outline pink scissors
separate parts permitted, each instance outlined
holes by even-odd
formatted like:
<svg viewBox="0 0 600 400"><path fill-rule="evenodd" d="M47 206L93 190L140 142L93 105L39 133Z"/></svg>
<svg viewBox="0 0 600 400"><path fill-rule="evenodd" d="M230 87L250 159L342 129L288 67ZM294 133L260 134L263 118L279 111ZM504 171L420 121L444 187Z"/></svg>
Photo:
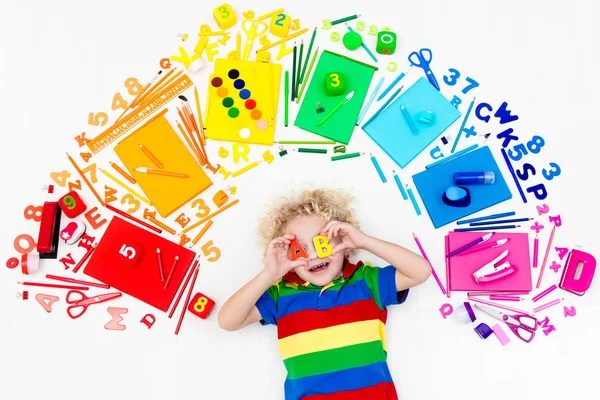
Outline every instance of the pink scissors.
<svg viewBox="0 0 600 400"><path fill-rule="evenodd" d="M76 290L72 290L67 293L66 300L68 304L72 304L67 308L67 314L73 319L81 317L86 311L89 305L94 304L100 303L114 299L122 296L122 293L119 292L104 294L92 297L88 297L80 291Z"/></svg>
<svg viewBox="0 0 600 400"><path fill-rule="evenodd" d="M531 316L523 314L508 315L488 307L475 304L477 308L491 316L507 324L510 330L520 339L527 343L531 342L535 336L535 333L539 325L539 323L537 319Z"/></svg>

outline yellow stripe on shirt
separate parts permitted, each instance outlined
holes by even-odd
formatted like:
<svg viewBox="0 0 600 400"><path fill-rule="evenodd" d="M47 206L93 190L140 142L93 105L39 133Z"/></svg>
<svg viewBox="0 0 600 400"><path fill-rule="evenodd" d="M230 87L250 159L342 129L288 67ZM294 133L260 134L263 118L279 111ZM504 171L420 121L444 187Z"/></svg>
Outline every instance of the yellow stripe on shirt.
<svg viewBox="0 0 600 400"><path fill-rule="evenodd" d="M385 341L385 324L378 319L355 322L299 333L279 340L279 347L281 355L284 360L288 358L310 353L370 342L377 340L382 340L384 349L386 348Z"/></svg>

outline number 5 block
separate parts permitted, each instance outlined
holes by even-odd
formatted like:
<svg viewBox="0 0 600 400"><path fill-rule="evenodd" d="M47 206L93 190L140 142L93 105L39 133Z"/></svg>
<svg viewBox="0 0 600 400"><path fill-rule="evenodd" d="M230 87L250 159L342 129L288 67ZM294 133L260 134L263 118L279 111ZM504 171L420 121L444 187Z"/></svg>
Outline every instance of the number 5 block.
<svg viewBox="0 0 600 400"><path fill-rule="evenodd" d="M196 293L189 304L188 309L190 312L203 319L207 318L211 312L215 304L215 302L211 299L201 293Z"/></svg>
<svg viewBox="0 0 600 400"><path fill-rule="evenodd" d="M83 213L87 208L83 201L77 193L76 191L72 191L61 197L58 202L59 206L65 215L69 218L75 218Z"/></svg>
<svg viewBox="0 0 600 400"><path fill-rule="evenodd" d="M232 8L229 4L223 4L216 8L213 12L213 16L216 22L219 26L221 30L226 30L232 28L237 22L235 13Z"/></svg>

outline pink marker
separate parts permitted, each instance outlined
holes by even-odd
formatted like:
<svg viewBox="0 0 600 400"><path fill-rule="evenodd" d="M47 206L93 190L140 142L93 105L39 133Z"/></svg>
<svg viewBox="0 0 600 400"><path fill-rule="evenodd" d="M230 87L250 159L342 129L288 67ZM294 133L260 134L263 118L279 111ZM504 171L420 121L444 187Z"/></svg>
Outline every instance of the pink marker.
<svg viewBox="0 0 600 400"><path fill-rule="evenodd" d="M518 302L523 300L523 298L518 296L500 295L493 295L488 297L490 298L488 299L495 301L514 301Z"/></svg>
<svg viewBox="0 0 600 400"><path fill-rule="evenodd" d="M553 291L557 288L557 287L556 283L545 290L534 297L533 297L532 301L535 302L539 301L541 299Z"/></svg>
<svg viewBox="0 0 600 400"><path fill-rule="evenodd" d="M551 307L555 305L560 304L565 299L557 299L534 309L534 313L536 313Z"/></svg>
<svg viewBox="0 0 600 400"><path fill-rule="evenodd" d="M468 296L468 300L479 303L498 308L514 312L518 314L527 315L533 317L532 313L507 306L501 304L495 303L481 299Z"/></svg>

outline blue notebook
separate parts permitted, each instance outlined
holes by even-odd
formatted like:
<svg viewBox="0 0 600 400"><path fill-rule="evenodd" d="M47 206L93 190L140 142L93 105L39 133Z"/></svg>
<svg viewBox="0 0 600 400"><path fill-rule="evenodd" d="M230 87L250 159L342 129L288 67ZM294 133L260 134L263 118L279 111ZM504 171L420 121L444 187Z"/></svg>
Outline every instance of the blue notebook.
<svg viewBox="0 0 600 400"><path fill-rule="evenodd" d="M450 102L424 78L421 78L393 102L379 115L372 121L363 126L364 131L378 144L399 167L403 168L428 146L443 132L458 119L461 114ZM400 105L404 105L410 114L419 134L414 135L400 110ZM433 124L429 126L419 122L419 114L426 111L435 112L435 119Z"/></svg>
<svg viewBox="0 0 600 400"><path fill-rule="evenodd" d="M489 148L485 146L459 157L426 170L413 176L413 180L420 196L427 210L435 229L511 198L513 197ZM469 189L471 197L471 204L467 207L462 208L449 206L443 203L442 195L449 186L454 186L454 172L478 172L480 171L493 171L495 175L495 183L490 185L463 185Z"/></svg>

